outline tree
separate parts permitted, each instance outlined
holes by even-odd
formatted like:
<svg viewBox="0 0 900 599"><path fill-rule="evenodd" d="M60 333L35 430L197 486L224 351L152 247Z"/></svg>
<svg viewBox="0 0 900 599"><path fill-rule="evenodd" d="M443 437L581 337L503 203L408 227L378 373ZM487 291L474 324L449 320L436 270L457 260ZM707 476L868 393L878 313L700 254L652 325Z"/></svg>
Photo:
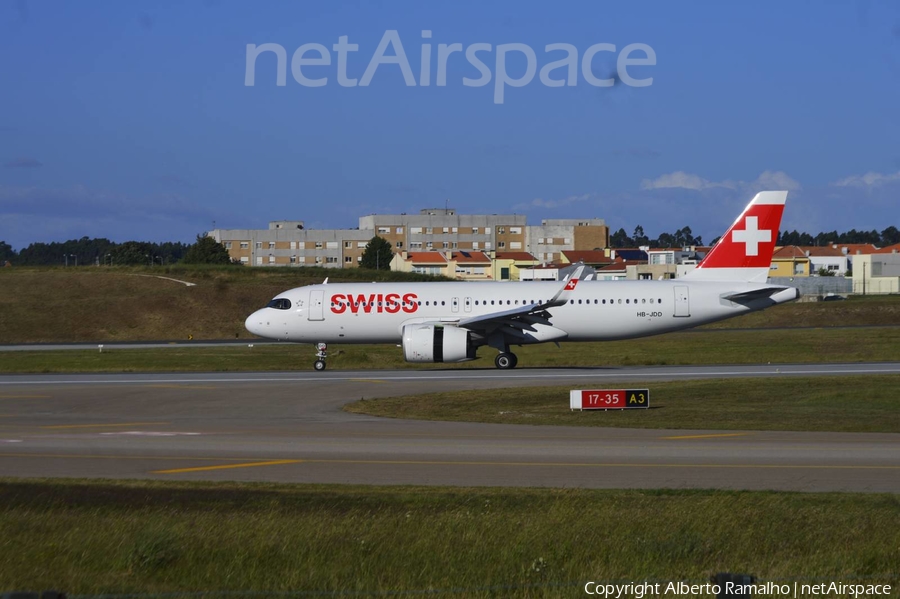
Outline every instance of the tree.
<svg viewBox="0 0 900 599"><path fill-rule="evenodd" d="M16 251L7 243L4 241L0 241L0 266L2 266L8 261L12 262L16 259L17 255Z"/></svg>
<svg viewBox="0 0 900 599"><path fill-rule="evenodd" d="M392 245L385 239L376 235L368 243L362 255L360 264L362 268L385 270L390 270L390 265L393 255Z"/></svg>
<svg viewBox="0 0 900 599"><path fill-rule="evenodd" d="M610 236L610 246L614 248L621 248L632 247L634 243L633 239L629 237L623 228L621 228Z"/></svg>
<svg viewBox="0 0 900 599"><path fill-rule="evenodd" d="M151 244L146 242L129 241L118 245L112 253L112 260L115 265L150 265L153 248Z"/></svg>
<svg viewBox="0 0 900 599"><path fill-rule="evenodd" d="M190 246L181 261L186 264L230 264L232 261L230 256L224 245L218 242L212 237L201 235L197 235L196 243Z"/></svg>
<svg viewBox="0 0 900 599"><path fill-rule="evenodd" d="M889 226L880 233L880 247L887 247L895 244L900 243L900 231L894 226Z"/></svg>
<svg viewBox="0 0 900 599"><path fill-rule="evenodd" d="M645 234L643 227L641 225L637 225L634 230L633 235L633 239L634 245L639 246L645 246L650 244L650 240Z"/></svg>

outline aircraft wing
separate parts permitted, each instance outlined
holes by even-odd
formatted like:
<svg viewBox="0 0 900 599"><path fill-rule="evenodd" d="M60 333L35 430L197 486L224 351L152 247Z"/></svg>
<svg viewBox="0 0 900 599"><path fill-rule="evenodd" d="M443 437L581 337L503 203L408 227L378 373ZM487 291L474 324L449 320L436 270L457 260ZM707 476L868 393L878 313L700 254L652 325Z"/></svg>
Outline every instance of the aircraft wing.
<svg viewBox="0 0 900 599"><path fill-rule="evenodd" d="M528 340L546 336L548 328L553 329L550 321L551 315L547 310L567 303L585 267L580 266L570 277L563 287L548 301L532 304L528 304L514 308L462 319L458 322L457 326L487 335L501 333L513 343L517 341ZM559 337L565 336L564 332L560 331ZM539 332L539 328L545 329Z"/></svg>

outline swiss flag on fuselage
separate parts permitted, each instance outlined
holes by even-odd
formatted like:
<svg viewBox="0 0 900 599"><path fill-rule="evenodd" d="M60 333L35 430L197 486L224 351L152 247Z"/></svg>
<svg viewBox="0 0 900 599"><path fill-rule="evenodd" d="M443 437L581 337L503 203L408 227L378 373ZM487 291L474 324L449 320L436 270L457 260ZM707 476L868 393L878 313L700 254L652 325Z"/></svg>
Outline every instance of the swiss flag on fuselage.
<svg viewBox="0 0 900 599"><path fill-rule="evenodd" d="M698 266L698 268L769 268L776 243L787 194L787 192L760 192L717 243Z"/></svg>

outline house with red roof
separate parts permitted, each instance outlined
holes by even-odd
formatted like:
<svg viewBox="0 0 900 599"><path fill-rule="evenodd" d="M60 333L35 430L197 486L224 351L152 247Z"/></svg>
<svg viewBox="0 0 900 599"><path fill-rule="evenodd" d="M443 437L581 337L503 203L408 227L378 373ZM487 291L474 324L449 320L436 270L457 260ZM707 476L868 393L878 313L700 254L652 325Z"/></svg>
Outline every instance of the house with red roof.
<svg viewBox="0 0 900 599"><path fill-rule="evenodd" d="M521 280L520 270L523 268L532 268L541 263L535 256L528 252L522 251L512 251L504 252L498 251L494 256L492 267L492 276L494 280L502 281L506 280L515 281Z"/></svg>
<svg viewBox="0 0 900 599"><path fill-rule="evenodd" d="M791 245L777 248L773 255L769 273L769 277L806 277L810 276L810 259L806 254L804 250L797 246Z"/></svg>
<svg viewBox="0 0 900 599"><path fill-rule="evenodd" d="M412 272L437 276L454 277L455 273L451 268L451 264L444 252L436 251L410 252L403 251L398 253L395 253L391 261L391 270L402 272Z"/></svg>
<svg viewBox="0 0 900 599"><path fill-rule="evenodd" d="M801 246L800 249L805 252L810 261L810 274L813 275L825 274L827 275L844 276L850 269L850 264L848 256L842 249L833 245L828 246Z"/></svg>
<svg viewBox="0 0 900 599"><path fill-rule="evenodd" d="M483 252L479 251L460 251L451 252L450 261L454 269L454 277L461 280L492 280L492 262L490 257Z"/></svg>
<svg viewBox="0 0 900 599"><path fill-rule="evenodd" d="M433 251L409 252L403 251L395 254L391 262L391 270L403 272L412 272L437 276L442 276L464 280L492 280L492 263L490 257L483 252L477 251Z"/></svg>

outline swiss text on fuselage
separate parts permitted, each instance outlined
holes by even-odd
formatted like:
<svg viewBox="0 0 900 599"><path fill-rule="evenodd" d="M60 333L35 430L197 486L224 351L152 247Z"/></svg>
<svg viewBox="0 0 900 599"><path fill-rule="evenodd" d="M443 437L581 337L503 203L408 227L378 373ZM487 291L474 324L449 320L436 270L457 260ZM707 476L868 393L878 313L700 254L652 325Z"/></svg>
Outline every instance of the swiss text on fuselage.
<svg viewBox="0 0 900 599"><path fill-rule="evenodd" d="M352 313L397 313L401 311L408 313L416 312L419 307L416 294L412 293L402 294L395 293L383 294L374 294L338 294L331 296L331 311L336 314L345 313L348 309Z"/></svg>

